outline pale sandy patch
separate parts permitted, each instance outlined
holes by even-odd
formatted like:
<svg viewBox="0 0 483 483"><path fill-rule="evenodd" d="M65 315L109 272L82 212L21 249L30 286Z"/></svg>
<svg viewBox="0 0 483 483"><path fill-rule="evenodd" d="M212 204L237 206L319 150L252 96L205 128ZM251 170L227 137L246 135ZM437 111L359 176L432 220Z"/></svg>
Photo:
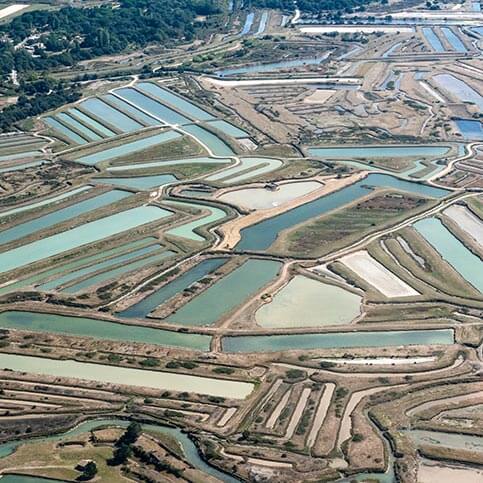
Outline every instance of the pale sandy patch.
<svg viewBox="0 0 483 483"><path fill-rule="evenodd" d="M257 465L276 468L290 468L293 466L292 463L269 460L268 460L257 458L248 458L248 463L252 464Z"/></svg>
<svg viewBox="0 0 483 483"><path fill-rule="evenodd" d="M311 393L311 388L304 388L294 411L291 419L288 425L285 437L286 440L290 440L292 438L296 428L301 418Z"/></svg>
<svg viewBox="0 0 483 483"><path fill-rule="evenodd" d="M427 460L423 460L420 465L418 471L418 483L432 483L436 482L441 483L453 483L457 482L474 483L481 483L483 480L483 469L472 467L468 467L438 463L434 463Z"/></svg>
<svg viewBox="0 0 483 483"><path fill-rule="evenodd" d="M221 427L225 426L228 422L233 416L236 413L237 409L236 407L231 407L233 408L228 408L224 413L223 415L217 423L217 426Z"/></svg>
<svg viewBox="0 0 483 483"><path fill-rule="evenodd" d="M375 259L366 251L359 251L342 257L340 261L361 278L368 283L385 296L389 298L394 297L406 297L420 295L417 291L400 279Z"/></svg>
<svg viewBox="0 0 483 483"><path fill-rule="evenodd" d="M301 33L315 34L335 32L346 33L356 33L360 32L367 33L376 33L380 32L387 33L409 33L413 31L413 28L409 27L393 26L388 26L354 25L326 25L322 26L300 27Z"/></svg>
<svg viewBox="0 0 483 483"><path fill-rule="evenodd" d="M430 356L421 356L423 357L401 358L380 357L372 358L358 358L354 359L334 358L321 358L316 360L323 362L329 362L346 365L355 365L359 364L376 365L402 365L424 363L436 361L436 357Z"/></svg>
<svg viewBox="0 0 483 483"><path fill-rule="evenodd" d="M331 77L294 78L288 78L284 79L280 78L274 79L261 79L239 80L228 80L209 77L205 77L206 81L212 84L224 87L237 87L244 86L267 85L277 85L300 84L326 84L357 85L361 85L361 79L355 78Z"/></svg>
<svg viewBox="0 0 483 483"><path fill-rule="evenodd" d="M459 205L452 205L442 212L459 226L462 230L472 237L482 248L483 246L483 222L466 207Z"/></svg>
<svg viewBox="0 0 483 483"><path fill-rule="evenodd" d="M326 417L331 402L332 396L336 386L334 383L327 383L325 386L324 391L320 400L317 410L315 414L313 425L307 438L307 447L312 448L316 440L321 427Z"/></svg>
<svg viewBox="0 0 483 483"><path fill-rule="evenodd" d="M226 192L217 197L222 201L226 202L250 209L267 209L283 205L301 196L305 195L322 187L321 183L317 181L303 181L290 183L280 184L276 190L269 189L262 187L252 187L244 189L238 189Z"/></svg>
<svg viewBox="0 0 483 483"><path fill-rule="evenodd" d="M291 388L285 392L285 393L282 397L278 404L277 404L269 418L266 423L266 427L270 429L273 429L280 415L287 404L289 399L292 392Z"/></svg>
<svg viewBox="0 0 483 483"><path fill-rule="evenodd" d="M5 18L18 12L28 7L30 5L22 4L14 4L6 7L0 10L0 19Z"/></svg>
<svg viewBox="0 0 483 483"><path fill-rule="evenodd" d="M427 83L423 81L419 81L420 85L432 96L439 102L443 103L444 104L446 103L445 99L428 84Z"/></svg>
<svg viewBox="0 0 483 483"><path fill-rule="evenodd" d="M303 100L304 103L311 104L322 104L326 102L333 94L337 92L336 90L328 89L317 89L317 90Z"/></svg>

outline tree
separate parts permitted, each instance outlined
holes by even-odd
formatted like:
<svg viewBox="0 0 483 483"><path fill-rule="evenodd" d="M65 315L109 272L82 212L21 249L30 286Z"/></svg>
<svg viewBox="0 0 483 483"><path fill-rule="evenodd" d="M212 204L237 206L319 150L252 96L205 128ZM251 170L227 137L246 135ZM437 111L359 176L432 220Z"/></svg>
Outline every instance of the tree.
<svg viewBox="0 0 483 483"><path fill-rule="evenodd" d="M94 478L97 473L98 472L96 463L92 461L90 461L84 466L83 473L76 479L79 481L88 481Z"/></svg>
<svg viewBox="0 0 483 483"><path fill-rule="evenodd" d="M116 447L114 451L113 456L109 461L109 465L116 466L126 463L127 459L132 455L132 449L130 445L124 444L119 445L121 446Z"/></svg>

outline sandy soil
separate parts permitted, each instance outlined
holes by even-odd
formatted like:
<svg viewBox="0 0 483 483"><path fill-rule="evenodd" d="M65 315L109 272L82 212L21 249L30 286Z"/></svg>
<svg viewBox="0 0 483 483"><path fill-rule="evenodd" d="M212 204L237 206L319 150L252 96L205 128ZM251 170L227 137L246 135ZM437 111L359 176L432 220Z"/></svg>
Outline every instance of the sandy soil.
<svg viewBox="0 0 483 483"><path fill-rule="evenodd" d="M333 393L335 389L336 385L333 383L327 383L325 386L324 391L319 403L317 410L315 414L314 421L311 429L307 438L307 447L312 448L316 440L318 434L326 417L327 413L329 409Z"/></svg>
<svg viewBox="0 0 483 483"><path fill-rule="evenodd" d="M287 404L292 392L292 389L288 389L285 393L277 405L274 409L268 420L267 419L266 427L270 429L273 429L281 413Z"/></svg>
<svg viewBox="0 0 483 483"><path fill-rule="evenodd" d="M289 440L293 437L296 428L301 418L311 393L311 388L304 388L297 403L296 407L294 411L291 419L288 425L286 433L284 439Z"/></svg>
<svg viewBox="0 0 483 483"><path fill-rule="evenodd" d="M359 251L342 257L340 261L364 280L376 288L381 293L388 298L395 297L406 297L420 295L417 291L400 279L372 257L371 257L367 251Z"/></svg>
<svg viewBox="0 0 483 483"><path fill-rule="evenodd" d="M300 27L301 33L312 34L317 34L333 32L350 33L354 33L361 32L368 33L381 32L394 33L398 32L403 33L409 33L414 31L411 27L391 26L380 26L360 25L356 26L344 25L336 25L332 26L328 25L324 26Z"/></svg>
<svg viewBox="0 0 483 483"><path fill-rule="evenodd" d="M16 13L28 7L29 7L29 5L23 4L14 4L6 7L0 10L0 19L7 17Z"/></svg>
<svg viewBox="0 0 483 483"><path fill-rule="evenodd" d="M292 202L285 204L281 207L275 207L271 209L263 210L263 212L255 212L243 217L232 220L219 228L223 235L221 244L216 248L222 250L232 249L240 240L240 230L246 227L272 217L325 195L340 189L353 183L365 177L366 172L360 172L348 177L339 179L334 178L327 180L328 179L318 178L325 184L320 189L313 191L305 196L298 198Z"/></svg>
<svg viewBox="0 0 483 483"><path fill-rule="evenodd" d="M225 426L235 413L237 410L238 409L233 407L226 410L223 415L217 423L217 426L221 427Z"/></svg>
<svg viewBox="0 0 483 483"><path fill-rule="evenodd" d="M218 86L229 87L251 86L258 85L275 85L304 84L319 84L323 83L336 84L351 84L356 85L360 84L360 79L356 78L323 77L298 78L276 79L270 79L236 80L225 80L207 77L206 80L210 83Z"/></svg>
<svg viewBox="0 0 483 483"><path fill-rule="evenodd" d="M432 483L436 482L443 483L453 483L457 482L474 483L480 483L483 479L483 469L456 465L451 465L440 463L435 463L428 460L423 460L420 465L418 471L418 483Z"/></svg>
<svg viewBox="0 0 483 483"><path fill-rule="evenodd" d="M442 212L456 223L459 227L469 235L483 248L483 222L478 218L469 210L465 207L460 205L452 205Z"/></svg>
<svg viewBox="0 0 483 483"><path fill-rule="evenodd" d="M336 90L326 89L317 89L317 90L303 100L304 103L311 104L322 104L326 102L333 94L337 92Z"/></svg>

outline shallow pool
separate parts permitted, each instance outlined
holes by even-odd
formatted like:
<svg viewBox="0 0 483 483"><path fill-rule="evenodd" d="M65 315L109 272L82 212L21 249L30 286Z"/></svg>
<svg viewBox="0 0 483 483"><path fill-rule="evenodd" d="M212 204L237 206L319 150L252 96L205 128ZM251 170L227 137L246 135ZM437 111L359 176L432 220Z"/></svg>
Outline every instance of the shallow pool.
<svg viewBox="0 0 483 483"><path fill-rule="evenodd" d="M213 324L225 314L234 309L258 291L275 277L281 267L281 263L271 260L250 259L211 286L200 294L196 296L167 318L169 322L182 325L196 326Z"/></svg>

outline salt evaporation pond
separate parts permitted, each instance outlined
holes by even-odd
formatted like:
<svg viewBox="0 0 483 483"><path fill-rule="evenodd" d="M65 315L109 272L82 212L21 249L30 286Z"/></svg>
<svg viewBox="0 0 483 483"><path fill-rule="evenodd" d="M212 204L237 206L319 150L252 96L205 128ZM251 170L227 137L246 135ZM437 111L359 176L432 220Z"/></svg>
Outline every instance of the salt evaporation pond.
<svg viewBox="0 0 483 483"><path fill-rule="evenodd" d="M126 177L94 178L93 180L101 183L127 187L135 189L144 190L154 188L154 187L159 188L161 187L177 181L176 177L170 174L161 174L163 175L143 176Z"/></svg>
<svg viewBox="0 0 483 483"><path fill-rule="evenodd" d="M97 117L108 122L113 126L123 132L131 132L139 130L143 128L143 125L132 118L124 114L120 111L112 107L108 104L97 98L91 98L79 103L80 107Z"/></svg>
<svg viewBox="0 0 483 483"><path fill-rule="evenodd" d="M257 323L264 328L279 328L310 327L348 324L361 313L361 297L345 289L302 276L296 276L276 294L271 302L264 305L257 310L255 317Z"/></svg>
<svg viewBox="0 0 483 483"><path fill-rule="evenodd" d="M123 324L99 319L61 315L19 311L8 311L0 313L0 328L49 333L49 332L73 336L92 337L98 339L150 344L165 346L183 347L195 350L208 351L210 346L211 337L206 335L183 333L164 330L155 328Z"/></svg>
<svg viewBox="0 0 483 483"><path fill-rule="evenodd" d="M184 99L180 96L166 89L165 89L154 83L148 82L143 82L136 84L136 88L146 93L150 94L161 101L170 104L182 112L188 115L192 118L205 121L215 119L215 117L206 111L200 108L191 102Z"/></svg>
<svg viewBox="0 0 483 483"><path fill-rule="evenodd" d="M427 27L423 27L422 31L424 36L431 46L433 50L434 50L439 53L441 53L445 52L444 46L443 45L438 37L432 28Z"/></svg>
<svg viewBox="0 0 483 483"><path fill-rule="evenodd" d="M17 289L42 282L55 275L84 266L99 260L104 260L114 255L146 245L157 241L157 239L153 237L149 237L123 244L114 248L97 252L93 255L58 265L52 268L22 279L16 282L5 285L0 289L0 295L11 292Z"/></svg>
<svg viewBox="0 0 483 483"><path fill-rule="evenodd" d="M184 305L178 310L167 318L167 321L176 324L192 326L209 325L214 323L224 315L238 306L244 301L254 294L275 277L281 266L280 262L270 260L250 259L197 296Z"/></svg>
<svg viewBox="0 0 483 483"><path fill-rule="evenodd" d="M192 121L170 108L135 89L130 87L126 87L124 88L117 89L113 92L123 99L133 104L148 114L164 123L174 125L180 125L189 123Z"/></svg>
<svg viewBox="0 0 483 483"><path fill-rule="evenodd" d="M209 214L200 218L194 220L190 222L179 225L167 231L166 234L185 238L195 241L205 241L205 237L201 236L196 232L200 227L214 223L222 219L227 216L227 213L222 209L208 205L197 204L185 202L169 201L167 205L181 208L186 207L197 210L204 210L209 211Z"/></svg>
<svg viewBox="0 0 483 483"><path fill-rule="evenodd" d="M215 156L221 157L226 156L232 156L235 154L231 148L227 144L214 134L210 132L202 127L194 124L189 124L191 125L184 126L183 130L189 134L190 134L203 145L207 147L211 152Z"/></svg>
<svg viewBox="0 0 483 483"><path fill-rule="evenodd" d="M168 250L161 253L154 254L144 258L127 263L123 265L92 276L86 279L79 281L73 285L71 285L63 290L66 293L74 293L79 292L110 280L117 280L122 279L122 275L135 271L139 271L151 265L156 265L164 262L166 258L173 256L174 252Z"/></svg>
<svg viewBox="0 0 483 483"><path fill-rule="evenodd" d="M132 194L128 192L119 190L113 190L94 197L81 201L38 218L16 225L9 229L0 232L0 244L7 243L27 236L41 230L49 228L55 225L82 215L97 209L119 201L124 199Z"/></svg>
<svg viewBox="0 0 483 483"><path fill-rule="evenodd" d="M66 111L73 117L81 121L86 125L95 130L101 134L107 137L112 137L116 135L116 133L96 120L87 115L77 108L73 108Z"/></svg>
<svg viewBox="0 0 483 483"><path fill-rule="evenodd" d="M69 360L60 360L29 356L0 353L0 367L7 368L17 371L59 377L75 378L97 382L126 385L176 391L182 392L187 390L191 392L226 398L245 399L253 390L255 386L251 383L174 373L130 368Z"/></svg>
<svg viewBox="0 0 483 483"><path fill-rule="evenodd" d="M113 94L106 94L100 98L105 102L111 104L119 110L137 119L147 126L161 125L160 121L157 120L131 104Z"/></svg>
<svg viewBox="0 0 483 483"><path fill-rule="evenodd" d="M278 351L327 348L377 347L416 345L449 345L454 343L454 333L452 329L430 329L428 330L388 331L358 332L315 334L276 335L266 336L231 336L223 337L222 344L224 352L244 353L249 352L274 352Z"/></svg>
<svg viewBox="0 0 483 483"><path fill-rule="evenodd" d="M441 87L461 100L461 101L474 103L478 106L480 110L483 110L483 97L476 91L466 83L458 78L450 74L439 74L433 77L433 78Z"/></svg>
<svg viewBox="0 0 483 483"><path fill-rule="evenodd" d="M210 273L215 271L227 262L228 259L222 258L215 258L205 260L156 290L151 294L141 300L137 303L118 313L117 316L125 318L144 318L157 307L184 290Z"/></svg>
<svg viewBox="0 0 483 483"><path fill-rule="evenodd" d="M307 65L318 65L328 57L330 53L327 53L320 56L282 61L278 62L263 64L258 64L240 67L231 68L215 71L215 75L219 77L224 77L248 73L267 72L283 70Z"/></svg>
<svg viewBox="0 0 483 483"><path fill-rule="evenodd" d="M408 145L410 146L401 145L385 146L377 145L375 146L332 147L314 147L309 149L310 155L317 157L329 159L336 158L367 158L382 157L386 158L397 157L428 156L443 156L451 149L447 146Z"/></svg>
<svg viewBox="0 0 483 483"><path fill-rule="evenodd" d="M90 165L128 155L140 151L145 150L156 145L177 139L181 137L180 133L173 131L165 131L152 136L126 143L116 147L110 148L88 155L77 158L75 161L85 164Z"/></svg>
<svg viewBox="0 0 483 483"><path fill-rule="evenodd" d="M67 231L38 240L23 246L0 253L0 274L70 250L111 236L172 215L172 212L153 206L142 206L134 208L90 222Z"/></svg>
<svg viewBox="0 0 483 483"><path fill-rule="evenodd" d="M39 290L50 290L68 283L76 279L80 278L97 271L109 268L115 265L129 261L135 258L150 254L155 251L160 249L162 245L156 244L146 246L115 257L111 258L90 266L77 270L72 271L66 274L45 283L39 286Z"/></svg>
<svg viewBox="0 0 483 483"><path fill-rule="evenodd" d="M455 122L458 129L462 135L464 139L469 140L483 140L483 126L481 121L476 120L460 119L456 119Z"/></svg>
<svg viewBox="0 0 483 483"><path fill-rule="evenodd" d="M367 177L349 186L283 213L241 230L241 240L236 246L236 250L265 250L273 244L280 232L284 230L340 207L370 193L374 187L393 188L399 190L430 197L441 198L449 194L447 190L404 180L383 174L369 174Z"/></svg>
<svg viewBox="0 0 483 483"><path fill-rule="evenodd" d="M62 124L58 120L53 117L47 117L42 119L48 126L62 134L69 140L72 142L80 145L87 144L87 140L82 137L78 134Z"/></svg>
<svg viewBox="0 0 483 483"><path fill-rule="evenodd" d="M441 256L445 260L470 283L481 292L483 292L483 262L478 256L474 254L457 238L447 229L439 219L435 218L427 218L416 222L413 226L436 250Z"/></svg>
<svg viewBox="0 0 483 483"><path fill-rule="evenodd" d="M72 117L66 113L62 112L54 116L64 124L76 131L81 133L83 137L90 141L99 141L103 139L100 135L90 129L79 121Z"/></svg>

